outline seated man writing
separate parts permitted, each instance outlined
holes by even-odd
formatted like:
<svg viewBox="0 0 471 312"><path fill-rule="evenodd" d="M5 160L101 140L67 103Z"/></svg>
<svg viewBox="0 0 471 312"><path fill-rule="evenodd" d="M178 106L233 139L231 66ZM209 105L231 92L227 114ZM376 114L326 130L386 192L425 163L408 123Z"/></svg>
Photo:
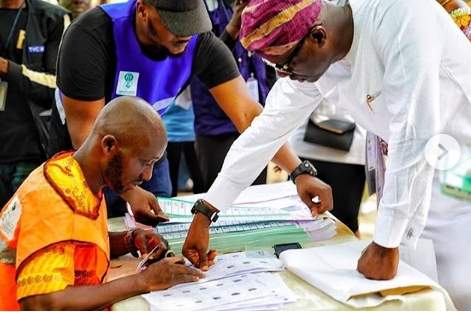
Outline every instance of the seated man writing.
<svg viewBox="0 0 471 312"><path fill-rule="evenodd" d="M156 234L139 230L131 232L108 233L106 207L102 192L105 185L119 193L133 188L151 178L154 163L163 155L167 144L166 133L160 118L148 103L140 99L131 97L118 97L103 108L94 125L93 130L84 143L75 153L63 153L55 156L32 172L0 213L0 310L22 309L69 310L89 310L102 309L120 300L150 291L164 289L179 283L195 281L202 276L199 271L186 267L180 257L167 258L150 265L142 272L109 282L104 282L111 258L139 250L145 254L158 245L158 253L162 254L167 248L163 239Z"/></svg>

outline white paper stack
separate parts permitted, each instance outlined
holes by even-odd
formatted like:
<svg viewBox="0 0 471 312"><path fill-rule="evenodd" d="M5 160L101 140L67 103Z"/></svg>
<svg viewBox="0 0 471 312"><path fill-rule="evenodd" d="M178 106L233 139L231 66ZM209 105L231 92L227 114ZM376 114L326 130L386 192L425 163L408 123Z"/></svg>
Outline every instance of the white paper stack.
<svg viewBox="0 0 471 312"><path fill-rule="evenodd" d="M270 257L251 257L244 253L234 253L218 257L218 261L206 274L205 278L195 283L181 284L167 290L150 293L142 296L151 304L151 309L156 311L163 310L237 310L241 309L264 310L280 309L286 304L296 302L296 297L293 293L285 284L279 275L267 272L275 272L283 270L283 265L278 259Z"/></svg>
<svg viewBox="0 0 471 312"><path fill-rule="evenodd" d="M326 216L324 217L320 217L314 221L297 221L296 223L299 227L303 228L306 233L308 234L312 241L318 241L327 240L335 236L337 232L335 222L333 218Z"/></svg>
<svg viewBox="0 0 471 312"><path fill-rule="evenodd" d="M295 185L290 182L252 186L243 191L231 207L220 213L218 221L210 226L210 235L218 234L244 232L271 229L302 228L312 241L326 240L336 235L336 225L332 218L327 214L318 219L314 219L306 206L297 195ZM160 206L170 218L170 221L157 226L157 231L169 240L185 238L193 218L191 210L195 201L205 194L194 195L172 198L159 198Z"/></svg>

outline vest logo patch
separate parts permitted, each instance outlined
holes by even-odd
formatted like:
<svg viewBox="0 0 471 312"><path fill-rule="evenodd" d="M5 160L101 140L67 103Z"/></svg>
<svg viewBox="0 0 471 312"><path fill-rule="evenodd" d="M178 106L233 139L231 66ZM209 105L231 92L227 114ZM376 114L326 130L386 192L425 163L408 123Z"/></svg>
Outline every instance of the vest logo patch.
<svg viewBox="0 0 471 312"><path fill-rule="evenodd" d="M120 71L119 73L118 82L116 90L116 94L119 95L136 96L137 94L137 88L138 84L139 74L138 72Z"/></svg>
<svg viewBox="0 0 471 312"><path fill-rule="evenodd" d="M14 236L21 213L21 205L19 200L17 196L15 196L6 208L5 208L0 217L0 231L6 236L8 240L13 240Z"/></svg>
<svg viewBox="0 0 471 312"><path fill-rule="evenodd" d="M45 49L46 48L42 45L40 46L29 46L28 48L28 52L31 53L44 53Z"/></svg>

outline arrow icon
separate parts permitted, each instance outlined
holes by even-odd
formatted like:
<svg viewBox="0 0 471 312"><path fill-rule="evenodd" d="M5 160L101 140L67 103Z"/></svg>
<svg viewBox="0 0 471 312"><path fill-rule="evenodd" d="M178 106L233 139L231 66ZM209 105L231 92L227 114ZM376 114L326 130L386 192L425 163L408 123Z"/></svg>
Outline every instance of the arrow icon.
<svg viewBox="0 0 471 312"><path fill-rule="evenodd" d="M454 167L459 161L461 157L461 149L459 143L452 137L448 135L444 134L438 134L429 139L425 147L424 155L427 162L434 168L438 170L448 170Z"/></svg>
<svg viewBox="0 0 471 312"><path fill-rule="evenodd" d="M448 150L440 143L438 145L439 150L440 148L440 153L438 157L439 162L442 158L448 154Z"/></svg>

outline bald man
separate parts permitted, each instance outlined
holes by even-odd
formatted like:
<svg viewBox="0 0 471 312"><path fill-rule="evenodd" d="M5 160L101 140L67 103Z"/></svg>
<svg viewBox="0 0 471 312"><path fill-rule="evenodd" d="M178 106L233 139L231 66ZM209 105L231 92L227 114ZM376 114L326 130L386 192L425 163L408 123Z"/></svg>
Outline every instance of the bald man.
<svg viewBox="0 0 471 312"><path fill-rule="evenodd" d="M135 97L119 97L109 103L99 114L92 131L83 144L75 153L65 153L57 155L36 169L24 182L0 213L0 270L2 295L0 299L0 310L29 309L62 310L96 310L105 308L117 301L146 292L165 289L178 283L196 281L201 277L201 272L186 267L182 258L176 257L155 262L139 273L109 282L103 282L109 266L110 257L116 257L131 252L145 254L156 247L151 256L159 260L169 247L157 233L139 230L117 233L108 233L106 207L102 191L106 185L119 194L131 189L151 178L154 163L162 157L167 144L166 133L160 118L147 102Z"/></svg>

